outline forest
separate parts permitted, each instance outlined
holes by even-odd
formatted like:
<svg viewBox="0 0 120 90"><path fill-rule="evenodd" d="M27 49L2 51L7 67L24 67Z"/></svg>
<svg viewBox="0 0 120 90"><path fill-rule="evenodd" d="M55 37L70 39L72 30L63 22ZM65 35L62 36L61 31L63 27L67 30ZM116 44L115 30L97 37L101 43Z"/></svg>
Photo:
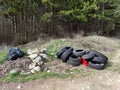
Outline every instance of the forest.
<svg viewBox="0 0 120 90"><path fill-rule="evenodd" d="M91 35L112 36L119 35L120 31L120 0L0 0L0 44L24 44L30 41L36 40L39 38L44 38L55 37L53 38L68 37L73 38L75 34L79 34L83 36Z"/></svg>

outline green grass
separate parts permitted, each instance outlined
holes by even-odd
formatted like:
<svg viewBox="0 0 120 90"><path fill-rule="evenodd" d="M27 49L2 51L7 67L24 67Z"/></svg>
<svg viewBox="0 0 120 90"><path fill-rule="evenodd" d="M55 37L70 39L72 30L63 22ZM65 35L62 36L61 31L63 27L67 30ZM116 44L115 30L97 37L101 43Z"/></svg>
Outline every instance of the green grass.
<svg viewBox="0 0 120 90"><path fill-rule="evenodd" d="M6 77L3 78L5 79L0 79L1 81L10 82L19 82L23 83L28 81L35 80L39 78L45 78L43 79L50 78L54 78L52 77L57 78L65 78L70 77L70 74L58 74L54 72L46 73L48 72L41 72L33 74L27 75L20 75L18 72L14 74L8 74L8 76Z"/></svg>
<svg viewBox="0 0 120 90"><path fill-rule="evenodd" d="M4 78L0 78L0 81L9 82L18 82L22 83L30 81L35 80L39 78L47 79L48 78L69 78L82 77L82 78L88 76L89 76L93 73L95 72L87 71L89 72L84 72L84 70L78 69L77 68L72 70L67 69L66 72L66 74L60 74L53 72L48 72L50 73L45 72L41 72L33 74L27 75L21 75L20 76L19 71L13 74L9 74L5 77ZM72 72L74 73L71 73Z"/></svg>
<svg viewBox="0 0 120 90"><path fill-rule="evenodd" d="M73 44L67 39L59 39L55 40L49 43L50 44L46 46L47 48L47 54L53 58L56 58L56 52L57 52L62 48L66 46L73 46Z"/></svg>
<svg viewBox="0 0 120 90"><path fill-rule="evenodd" d="M7 53L6 52L2 52L1 54L0 52L0 64L3 64L7 59Z"/></svg>
<svg viewBox="0 0 120 90"><path fill-rule="evenodd" d="M5 81L14 81L14 77L15 78L20 74L20 70L17 70L17 72L11 74L10 72L5 79Z"/></svg>

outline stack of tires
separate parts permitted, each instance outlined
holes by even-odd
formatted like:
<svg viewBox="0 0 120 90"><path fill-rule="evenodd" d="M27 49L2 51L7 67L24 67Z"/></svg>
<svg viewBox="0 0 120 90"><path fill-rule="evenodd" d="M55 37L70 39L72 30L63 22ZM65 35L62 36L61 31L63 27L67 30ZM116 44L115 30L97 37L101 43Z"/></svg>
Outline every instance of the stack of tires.
<svg viewBox="0 0 120 90"><path fill-rule="evenodd" d="M75 50L71 47L67 46L65 47L64 47L60 50L56 53L58 54L56 54L59 59L60 59L64 62L69 64L73 66L78 66L82 64L86 66L88 66L92 68L100 70L104 69L106 64L108 60L108 58L103 54L97 51L93 50L87 51L83 49L79 49Z"/></svg>

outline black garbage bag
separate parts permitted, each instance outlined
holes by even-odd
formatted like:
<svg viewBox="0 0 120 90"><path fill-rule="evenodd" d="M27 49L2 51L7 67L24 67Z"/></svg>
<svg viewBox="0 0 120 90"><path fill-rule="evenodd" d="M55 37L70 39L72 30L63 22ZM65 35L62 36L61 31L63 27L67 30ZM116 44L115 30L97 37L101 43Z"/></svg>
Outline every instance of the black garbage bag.
<svg viewBox="0 0 120 90"><path fill-rule="evenodd" d="M8 54L8 60L17 60L15 59L20 58L24 56L24 54L20 49L16 47L12 47L9 51Z"/></svg>

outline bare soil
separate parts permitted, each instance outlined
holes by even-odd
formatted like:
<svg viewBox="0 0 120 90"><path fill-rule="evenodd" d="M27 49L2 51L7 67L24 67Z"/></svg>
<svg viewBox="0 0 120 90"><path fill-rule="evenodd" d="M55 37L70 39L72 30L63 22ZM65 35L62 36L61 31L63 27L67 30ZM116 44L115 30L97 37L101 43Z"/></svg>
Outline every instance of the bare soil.
<svg viewBox="0 0 120 90"><path fill-rule="evenodd" d="M94 72L89 75L81 76L84 74L80 73L77 77L73 78L67 78L63 79L57 78L39 79L32 81L31 81L24 83L5 83L1 82L0 85L1 90L120 90L120 66L119 68L120 64L120 50L116 50L118 51L113 53L116 54L110 59L108 64L107 67L103 70L95 70L87 67L81 66L78 68L82 67L86 68L86 70L88 69ZM64 63L63 67L65 65ZM59 69L59 66L58 67Z"/></svg>
<svg viewBox="0 0 120 90"><path fill-rule="evenodd" d="M30 71L29 70L29 64L33 63L32 62L32 60L31 59L27 57L22 57L24 58L19 58L16 60L10 61L6 61L4 64L0 65L0 75L1 77L6 75L12 70L16 69L20 70L24 70L26 72Z"/></svg>

